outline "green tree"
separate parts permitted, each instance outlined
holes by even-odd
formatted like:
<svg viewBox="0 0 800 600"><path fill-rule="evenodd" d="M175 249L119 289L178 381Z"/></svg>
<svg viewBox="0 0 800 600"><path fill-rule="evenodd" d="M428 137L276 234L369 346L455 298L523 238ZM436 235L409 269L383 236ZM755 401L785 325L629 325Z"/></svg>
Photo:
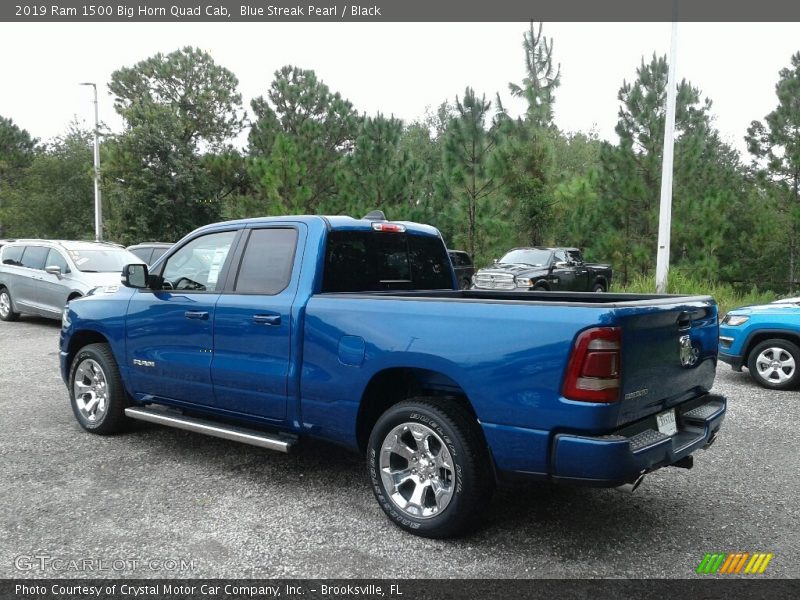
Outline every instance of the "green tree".
<svg viewBox="0 0 800 600"><path fill-rule="evenodd" d="M34 160L37 140L31 137L27 131L18 127L11 119L0 116L0 237L4 237L4 221L3 214L9 210L8 204L9 198L19 181L23 177L26 170Z"/></svg>
<svg viewBox="0 0 800 600"><path fill-rule="evenodd" d="M80 128L76 123L72 123L67 133L39 150L24 173L16 182L7 199L6 221L9 233L17 237L83 239L93 239L93 132Z"/></svg>
<svg viewBox="0 0 800 600"><path fill-rule="evenodd" d="M359 217L374 208L379 208L390 214L405 218L412 209L417 199L412 197L414 182L421 177L421 165L409 157L408 153L400 148L400 142L404 129L402 121L394 118L386 118L379 113L376 117L368 117L362 120L353 151L343 159L337 178L341 212Z"/></svg>
<svg viewBox="0 0 800 600"><path fill-rule="evenodd" d="M462 100L456 98L455 117L451 121L446 134L444 149L444 181L447 197L452 200L454 207L460 216L462 226L454 241L464 244L469 253L481 260L486 260L485 249L497 216L502 210L501 203L497 202L496 192L499 184L495 178L491 167L497 144L497 129L494 122L488 124L491 101L487 101L484 94L479 98L471 87L467 87Z"/></svg>
<svg viewBox="0 0 800 600"><path fill-rule="evenodd" d="M766 116L764 122L754 121L748 129L746 139L749 151L755 159L755 166L762 180L772 183L785 200L781 203L782 213L789 224L788 231L788 279L791 290L797 283L798 244L798 232L800 228L800 51L792 56L790 66L781 70L776 88L778 106Z"/></svg>
<svg viewBox="0 0 800 600"><path fill-rule="evenodd" d="M543 36L541 24L537 30L531 22L529 31L524 34L523 45L525 56L525 76L521 85L508 84L512 95L526 99L527 107L523 118L515 120L509 118L498 97L497 101L500 127L498 149L494 156L494 170L501 183L507 209L514 227L516 243L522 245L538 245L543 243L550 229L554 204L555 164L554 141L560 135L553 122L554 93L560 82L560 68L553 64L553 41Z"/></svg>
<svg viewBox="0 0 800 600"><path fill-rule="evenodd" d="M666 58L654 56L649 63L642 62L637 69L637 78L633 83L623 82L618 97L621 103L616 131L619 136L619 145L604 144L600 154L599 191L600 201L596 203L593 227L598 233L595 244L597 252L615 264L621 282L625 283L636 274L647 275L654 265L665 116L665 105L668 68ZM712 159L699 164L694 162L710 145L701 141L711 134L709 110L710 100L702 100L699 90L684 80L677 87L676 132L673 210L681 214L681 203L692 202L695 209L699 206L696 186L682 197L680 192L682 184L690 179L692 169L715 169ZM700 215L687 208L684 212L699 223ZM673 219L673 231L681 226L681 219ZM673 244L673 255L681 249L681 244Z"/></svg>
<svg viewBox="0 0 800 600"><path fill-rule="evenodd" d="M258 195L263 199L263 210L269 213L280 212L316 213L325 212L335 202L337 194L336 173L343 157L353 151L360 120L351 103L329 89L312 71L286 65L277 72L266 98L262 96L254 99L251 104L255 119L249 135L249 153L252 158L251 175Z"/></svg>
<svg viewBox="0 0 800 600"><path fill-rule="evenodd" d="M223 180L209 172L207 160L214 153L231 153L226 143L240 131L243 125L243 116L237 78L230 71L216 64L208 53L188 47L166 55L160 53L137 64L113 72L109 89L115 97L115 108L125 121L125 131L105 145L104 175L110 206L107 228L112 237L125 242L153 239L176 240L198 226L220 219L224 201L238 185L237 180Z"/></svg>

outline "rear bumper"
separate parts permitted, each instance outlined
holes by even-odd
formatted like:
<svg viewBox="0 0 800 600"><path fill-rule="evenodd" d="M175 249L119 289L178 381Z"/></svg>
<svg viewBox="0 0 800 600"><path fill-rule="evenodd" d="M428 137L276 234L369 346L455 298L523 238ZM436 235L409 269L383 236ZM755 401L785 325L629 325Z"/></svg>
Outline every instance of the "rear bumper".
<svg viewBox="0 0 800 600"><path fill-rule="evenodd" d="M613 487L634 481L642 474L677 463L697 450L709 446L714 440L724 418L726 407L726 397L709 394L675 407L678 432L670 437L658 432L654 415L605 436L586 436L567 434L558 434L553 438L551 454L552 459L550 472L553 481L602 487Z"/></svg>

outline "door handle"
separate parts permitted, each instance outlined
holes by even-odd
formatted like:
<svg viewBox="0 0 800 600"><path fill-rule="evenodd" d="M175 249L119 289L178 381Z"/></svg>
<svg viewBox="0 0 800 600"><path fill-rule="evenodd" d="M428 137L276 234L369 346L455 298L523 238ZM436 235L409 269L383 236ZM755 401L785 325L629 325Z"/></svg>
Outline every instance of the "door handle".
<svg viewBox="0 0 800 600"><path fill-rule="evenodd" d="M259 314L253 316L253 322L258 324L275 325L279 325L281 322L281 315L277 314Z"/></svg>
<svg viewBox="0 0 800 600"><path fill-rule="evenodd" d="M204 311L185 311L185 317L189 319L209 320L209 313Z"/></svg>

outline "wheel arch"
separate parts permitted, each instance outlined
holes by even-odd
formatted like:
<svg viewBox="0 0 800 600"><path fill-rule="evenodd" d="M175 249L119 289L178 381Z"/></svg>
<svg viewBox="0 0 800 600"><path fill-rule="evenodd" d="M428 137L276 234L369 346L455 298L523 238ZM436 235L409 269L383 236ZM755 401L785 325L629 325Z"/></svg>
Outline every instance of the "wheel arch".
<svg viewBox="0 0 800 600"><path fill-rule="evenodd" d="M70 366L76 355L83 347L95 343L102 343L110 345L110 340L103 334L95 330L81 330L72 334L69 343L67 351L67 365Z"/></svg>
<svg viewBox="0 0 800 600"><path fill-rule="evenodd" d="M446 399L459 405L478 423L478 416L468 396L461 385L449 376L439 371L414 367L392 367L376 372L369 381L361 397L356 422L356 440L360 451L366 451L370 433L376 421L391 406L407 399L422 396L428 397L434 402L439 398Z"/></svg>
<svg viewBox="0 0 800 600"><path fill-rule="evenodd" d="M754 332L749 335L743 347L742 357L743 363L746 365L749 360L750 354L755 347L762 342L769 339L782 339L793 343L800 346L800 332L795 332L787 330L770 330L759 330Z"/></svg>

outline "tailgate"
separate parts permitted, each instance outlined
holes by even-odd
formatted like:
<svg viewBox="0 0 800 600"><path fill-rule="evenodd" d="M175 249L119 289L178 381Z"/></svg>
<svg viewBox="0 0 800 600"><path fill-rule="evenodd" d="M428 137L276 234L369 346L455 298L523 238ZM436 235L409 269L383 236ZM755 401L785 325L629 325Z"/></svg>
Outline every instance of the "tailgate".
<svg viewBox="0 0 800 600"><path fill-rule="evenodd" d="M677 297L674 303L643 307L618 307L615 313L622 330L621 401L617 424L622 425L658 412L709 391L713 384L716 370L718 335L717 305L713 299L699 299L695 297L682 302Z"/></svg>

